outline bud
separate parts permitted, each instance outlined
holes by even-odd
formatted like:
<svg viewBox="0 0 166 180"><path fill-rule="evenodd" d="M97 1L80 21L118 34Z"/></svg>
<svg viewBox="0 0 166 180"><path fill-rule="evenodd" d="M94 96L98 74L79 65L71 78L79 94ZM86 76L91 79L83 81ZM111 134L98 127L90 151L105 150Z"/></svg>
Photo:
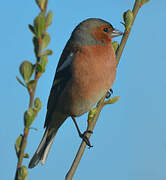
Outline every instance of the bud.
<svg viewBox="0 0 166 180"><path fill-rule="evenodd" d="M48 57L46 56L42 56L40 60L41 71L42 73L46 71L45 70L48 60Z"/></svg>
<svg viewBox="0 0 166 180"><path fill-rule="evenodd" d="M116 41L115 40L112 44L112 45L114 49L115 54L116 52L116 51L119 46L118 42Z"/></svg>
<svg viewBox="0 0 166 180"><path fill-rule="evenodd" d="M19 157L20 150L20 146L22 141L22 136L21 135L17 137L19 138L16 139L15 145L15 149L17 157Z"/></svg>
<svg viewBox="0 0 166 180"><path fill-rule="evenodd" d="M46 50L40 53L40 56L45 56L52 55L53 51L49 49Z"/></svg>
<svg viewBox="0 0 166 180"><path fill-rule="evenodd" d="M45 5L45 0L36 0L36 2L38 6L41 10L43 10Z"/></svg>
<svg viewBox="0 0 166 180"><path fill-rule="evenodd" d="M42 12L35 18L34 23L34 27L35 33L38 38L42 38L41 37L45 29L45 18Z"/></svg>
<svg viewBox="0 0 166 180"><path fill-rule="evenodd" d="M143 5L151 0L141 0L142 5Z"/></svg>
<svg viewBox="0 0 166 180"><path fill-rule="evenodd" d="M34 28L30 23L28 26L30 30L34 35L35 33L35 32Z"/></svg>
<svg viewBox="0 0 166 180"><path fill-rule="evenodd" d="M43 36L41 47L41 49L45 49L48 45L50 41L50 36L46 31Z"/></svg>
<svg viewBox="0 0 166 180"><path fill-rule="evenodd" d="M97 111L97 108L93 108L92 110L91 108L88 114L88 120L91 120L93 118Z"/></svg>
<svg viewBox="0 0 166 180"><path fill-rule="evenodd" d="M134 16L133 18L133 14L131 10L127 10L124 14L123 12L123 17L125 24L126 31L128 31L131 27L133 22Z"/></svg>
<svg viewBox="0 0 166 180"><path fill-rule="evenodd" d="M24 126L27 128L29 128L33 122L35 118L36 114L32 108L29 108L26 112L25 110L24 117Z"/></svg>
<svg viewBox="0 0 166 180"><path fill-rule="evenodd" d="M28 83L30 78L31 78L32 75L34 70L33 65L32 63L28 61L25 61L21 63L19 70L20 70L20 74L21 74L26 83Z"/></svg>
<svg viewBox="0 0 166 180"><path fill-rule="evenodd" d="M28 168L25 166L23 166L19 168L18 170L18 174L17 177L18 175L18 180L26 180L26 179L28 175Z"/></svg>
<svg viewBox="0 0 166 180"><path fill-rule="evenodd" d="M104 102L104 105L109 104L113 104L119 100L120 98L120 96L116 96L112 98L111 98L107 101Z"/></svg>
<svg viewBox="0 0 166 180"><path fill-rule="evenodd" d="M53 14L51 10L50 10L47 15L46 18L46 22L45 20L46 23L47 28L49 26L52 24L52 20Z"/></svg>
<svg viewBox="0 0 166 180"><path fill-rule="evenodd" d="M24 154L24 158L30 158L29 154L25 153L27 154Z"/></svg>
<svg viewBox="0 0 166 180"><path fill-rule="evenodd" d="M42 104L39 98L37 97L34 102L34 108L38 113L40 111Z"/></svg>

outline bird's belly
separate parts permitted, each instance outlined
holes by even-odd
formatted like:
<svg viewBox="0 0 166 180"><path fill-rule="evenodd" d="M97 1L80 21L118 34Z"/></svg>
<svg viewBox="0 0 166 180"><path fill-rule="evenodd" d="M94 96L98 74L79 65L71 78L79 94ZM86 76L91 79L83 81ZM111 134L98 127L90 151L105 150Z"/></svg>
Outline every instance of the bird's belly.
<svg viewBox="0 0 166 180"><path fill-rule="evenodd" d="M72 102L73 104L72 108L71 109L71 114L73 114L75 116L79 116L87 112L103 97L109 89L113 83L111 77L109 82L109 78L105 80L103 79L96 79L96 81L89 82L86 87L82 84L82 86L80 83L79 90L77 87L74 91L73 89L73 93L75 93L77 97L78 98L73 98Z"/></svg>
<svg viewBox="0 0 166 180"><path fill-rule="evenodd" d="M89 111L106 93L112 85L115 77L116 72L115 69L110 69L110 67L108 72L106 67L106 71L105 71L101 73L97 73L93 72L93 76L85 75L84 76L84 81L78 80L73 80L69 86L70 88L71 89L66 92L69 92L65 99L67 104L65 105L66 109L66 113L67 111L70 116L80 116L85 113Z"/></svg>
<svg viewBox="0 0 166 180"><path fill-rule="evenodd" d="M100 91L96 92L94 92L87 94L87 96L83 96L82 92L77 91L77 97L78 98L74 99L72 108L70 108L70 114L73 116L80 116L85 113L89 111L105 94L108 91L105 89L101 89ZM88 88L90 91L91 89L92 88ZM92 90L93 92L93 88Z"/></svg>

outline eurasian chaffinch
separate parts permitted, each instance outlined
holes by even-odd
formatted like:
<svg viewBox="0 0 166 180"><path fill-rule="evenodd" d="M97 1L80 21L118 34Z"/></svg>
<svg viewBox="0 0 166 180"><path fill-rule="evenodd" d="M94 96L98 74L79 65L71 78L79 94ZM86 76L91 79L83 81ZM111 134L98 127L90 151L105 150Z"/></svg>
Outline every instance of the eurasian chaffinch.
<svg viewBox="0 0 166 180"><path fill-rule="evenodd" d="M32 168L37 165L40 160L43 165L45 163L48 153L53 142L55 136L59 128L64 122L68 117L72 117L79 133L80 137L90 146L90 144L86 137L85 133L81 134L76 123L75 118L89 111L91 107L95 105L107 92L112 85L115 79L117 63L113 47L112 46L112 38L123 34L114 28L111 24L101 19L95 18L90 18L80 23L73 31L70 38L67 43L60 58L56 71L53 83L48 101L46 118L44 127L46 128L45 132L41 141L36 151L29 164L29 168Z"/></svg>

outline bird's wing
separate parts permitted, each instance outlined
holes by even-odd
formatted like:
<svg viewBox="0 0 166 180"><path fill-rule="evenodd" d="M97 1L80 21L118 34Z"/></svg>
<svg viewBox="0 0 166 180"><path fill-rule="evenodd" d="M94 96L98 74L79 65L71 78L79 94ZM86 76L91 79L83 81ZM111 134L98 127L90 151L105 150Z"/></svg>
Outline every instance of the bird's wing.
<svg viewBox="0 0 166 180"><path fill-rule="evenodd" d="M59 96L65 87L67 82L70 80L71 76L71 65L73 60L77 53L78 49L73 47L73 46L69 44L71 42L68 42L62 53L61 57L58 64L55 75L52 87L50 93L49 99L48 100L47 109L47 113L45 121L44 127L47 127L48 124L51 119L52 112L55 110L57 101Z"/></svg>

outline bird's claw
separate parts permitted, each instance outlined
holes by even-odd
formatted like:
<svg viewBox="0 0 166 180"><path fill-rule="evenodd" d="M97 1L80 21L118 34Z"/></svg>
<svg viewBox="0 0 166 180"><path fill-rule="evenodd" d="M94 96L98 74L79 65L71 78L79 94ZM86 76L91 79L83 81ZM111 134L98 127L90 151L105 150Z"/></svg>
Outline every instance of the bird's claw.
<svg viewBox="0 0 166 180"><path fill-rule="evenodd" d="M91 133L92 135L93 132L89 130L87 130L82 134L80 134L80 136L82 139L86 144L87 146L88 144L89 148L93 147L90 143L89 139L86 135L86 133Z"/></svg>
<svg viewBox="0 0 166 180"><path fill-rule="evenodd" d="M107 99L110 98L113 93L113 90L111 89L107 91L106 97Z"/></svg>

